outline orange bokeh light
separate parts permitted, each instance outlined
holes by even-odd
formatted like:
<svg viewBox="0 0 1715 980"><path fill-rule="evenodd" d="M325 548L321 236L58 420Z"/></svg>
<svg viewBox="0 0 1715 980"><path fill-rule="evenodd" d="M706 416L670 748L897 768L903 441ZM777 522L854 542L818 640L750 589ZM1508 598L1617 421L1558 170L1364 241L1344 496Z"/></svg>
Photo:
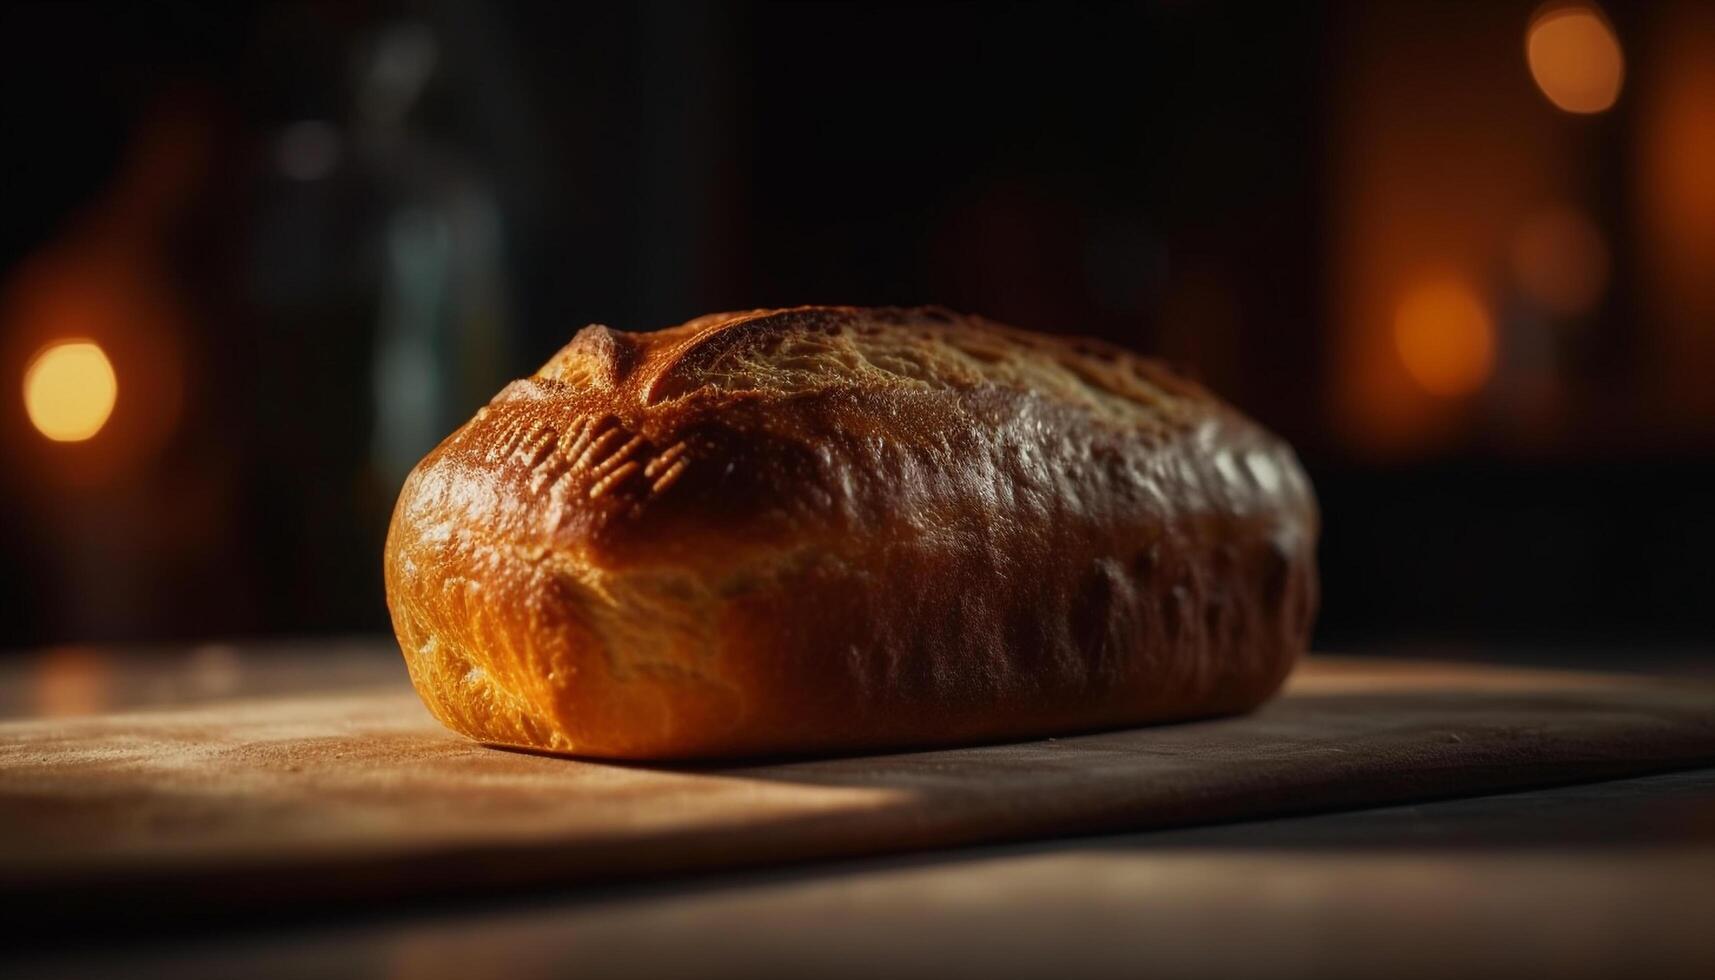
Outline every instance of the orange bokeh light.
<svg viewBox="0 0 1715 980"><path fill-rule="evenodd" d="M1715 390L1710 367L1715 364L1715 162L1715 7L1708 4L1667 4L1650 18L1648 43L1651 56L1648 86L1640 85L1633 193L1636 208L1638 299L1653 326L1640 342L1641 364L1652 379L1650 397L1667 415L1715 437Z"/></svg>
<svg viewBox="0 0 1715 980"><path fill-rule="evenodd" d="M1408 293L1401 302L1392 325L1395 351L1409 376L1427 393L1446 398L1464 397L1480 389L1493 373L1496 347L1493 320L1477 294L1457 281L1426 284Z"/></svg>
<svg viewBox="0 0 1715 980"><path fill-rule="evenodd" d="M80 442L94 437L106 424L113 411L118 395L117 379L111 363L102 348L91 340L61 340L47 346L32 359L24 373L23 396L27 413L33 425L48 439L58 442Z"/></svg>
<svg viewBox="0 0 1715 980"><path fill-rule="evenodd" d="M44 651L33 672L34 710L44 718L60 718L100 713L111 708L114 676L109 661L93 648L74 646L61 646Z"/></svg>
<svg viewBox="0 0 1715 980"><path fill-rule="evenodd" d="M1526 34L1526 56L1531 73L1541 91L1554 105L1567 112L1579 114L1600 113L1616 103L1623 82L1624 58L1616 36L1605 18L1595 7L1579 4L1547 7L1532 20Z"/></svg>

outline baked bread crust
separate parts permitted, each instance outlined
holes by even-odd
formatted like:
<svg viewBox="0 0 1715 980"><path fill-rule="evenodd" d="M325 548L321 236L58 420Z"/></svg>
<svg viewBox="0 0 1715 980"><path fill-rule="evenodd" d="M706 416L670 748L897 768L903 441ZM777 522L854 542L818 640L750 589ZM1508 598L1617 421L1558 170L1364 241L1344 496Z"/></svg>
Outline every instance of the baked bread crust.
<svg viewBox="0 0 1715 980"><path fill-rule="evenodd" d="M1027 737L1247 711L1275 692L1305 647L1316 601L1314 496L1286 444L1164 367L1101 342L1050 338L935 309L803 308L710 316L646 335L588 326L533 376L511 384L418 464L403 488L385 546L388 605L413 681L429 709L449 727L484 742L597 757L670 759L866 750Z"/></svg>

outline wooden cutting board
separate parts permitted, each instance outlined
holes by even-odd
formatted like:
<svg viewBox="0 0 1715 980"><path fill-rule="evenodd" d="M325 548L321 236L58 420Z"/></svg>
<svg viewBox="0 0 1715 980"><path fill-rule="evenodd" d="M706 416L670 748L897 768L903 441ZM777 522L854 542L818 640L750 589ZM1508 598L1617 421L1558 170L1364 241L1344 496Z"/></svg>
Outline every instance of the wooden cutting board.
<svg viewBox="0 0 1715 980"><path fill-rule="evenodd" d="M1084 833L1222 821L1452 796L1715 764L1715 686L1616 677L1445 664L1322 659L1304 665L1281 698L1249 717L954 750L718 767L651 767L584 762L480 747L440 729L404 685L275 696L80 718L0 723L0 899L28 921L144 922L153 917L234 915L690 872Z"/></svg>

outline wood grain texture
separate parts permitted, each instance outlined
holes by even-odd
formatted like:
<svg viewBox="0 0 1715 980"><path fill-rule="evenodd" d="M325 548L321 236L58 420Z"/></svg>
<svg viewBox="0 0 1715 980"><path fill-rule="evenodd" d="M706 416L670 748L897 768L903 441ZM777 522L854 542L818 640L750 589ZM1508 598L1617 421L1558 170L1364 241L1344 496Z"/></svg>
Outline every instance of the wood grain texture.
<svg viewBox="0 0 1715 980"><path fill-rule="evenodd" d="M1459 666L1312 659L1277 702L1242 718L944 751L709 768L640 767L576 761L484 748L449 734L429 717L405 685L0 725L0 896L29 916L145 917L195 909L224 914L660 875L1083 833L1197 824L1562 783L1715 763L1715 688L1601 676Z"/></svg>
<svg viewBox="0 0 1715 980"><path fill-rule="evenodd" d="M1037 844L972 848L953 853L710 876L693 882L586 889L521 901L477 902L410 915L385 914L241 934L191 934L176 942L53 950L1 969L9 980L308 977L462 980L503 972L508 980L557 980L564 977L670 977L692 980L981 977L985 980L1134 980L1145 977L1275 980L1439 980L1450 978L1715 978L1715 935L1707 926L1715 892L1715 770L1706 769L1425 804Z"/></svg>

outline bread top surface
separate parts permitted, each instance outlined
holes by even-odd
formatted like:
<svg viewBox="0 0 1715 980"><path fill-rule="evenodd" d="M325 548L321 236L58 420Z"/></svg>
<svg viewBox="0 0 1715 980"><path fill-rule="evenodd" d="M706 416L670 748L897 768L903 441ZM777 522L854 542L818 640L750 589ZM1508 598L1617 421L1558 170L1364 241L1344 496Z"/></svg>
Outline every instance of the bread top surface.
<svg viewBox="0 0 1715 980"><path fill-rule="evenodd" d="M715 568L734 566L736 550L819 547L819 541L894 532L904 525L925 533L970 520L973 504L1049 527L1070 514L1096 524L1130 519L1117 511L1142 503L1159 511L1240 513L1277 509L1283 494L1300 513L1312 510L1308 488L1284 444L1162 365L1099 341L1044 336L937 309L805 307L707 316L651 334L588 326L534 375L511 384L426 458L412 477L409 520L428 537L479 528L533 560L554 552L586 568L614 569L656 563ZM1210 483L1159 471L1202 453L1217 477L1207 500L1151 492L1152 482L1197 487Z"/></svg>

